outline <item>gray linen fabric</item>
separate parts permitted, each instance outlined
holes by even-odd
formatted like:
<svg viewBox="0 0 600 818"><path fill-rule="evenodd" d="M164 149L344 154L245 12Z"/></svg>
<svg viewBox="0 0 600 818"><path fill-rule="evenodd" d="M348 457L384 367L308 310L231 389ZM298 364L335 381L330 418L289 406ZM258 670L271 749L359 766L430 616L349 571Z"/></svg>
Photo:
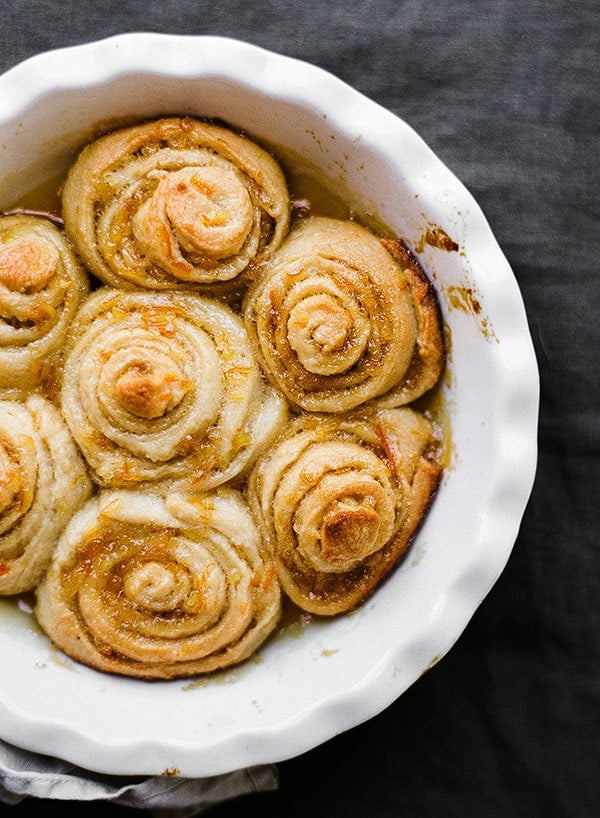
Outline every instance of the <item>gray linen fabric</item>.
<svg viewBox="0 0 600 818"><path fill-rule="evenodd" d="M254 792L275 789L277 785L277 769L269 765L235 771L230 774L199 779L189 779L173 777L122 777L95 774L54 758L25 751L0 740L0 802L14 805L28 798L86 801L100 800L129 807L147 809L156 818L189 818L222 801Z"/></svg>

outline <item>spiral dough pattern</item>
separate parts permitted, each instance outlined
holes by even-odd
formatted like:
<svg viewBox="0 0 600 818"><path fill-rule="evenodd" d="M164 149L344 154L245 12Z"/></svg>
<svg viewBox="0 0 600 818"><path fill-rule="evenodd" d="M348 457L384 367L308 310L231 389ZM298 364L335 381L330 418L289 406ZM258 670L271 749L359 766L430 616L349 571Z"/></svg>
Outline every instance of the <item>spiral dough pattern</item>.
<svg viewBox="0 0 600 818"><path fill-rule="evenodd" d="M276 434L288 415L284 399L273 389L265 384L252 354L242 320L227 305L188 293L128 293L103 287L89 297L71 328L71 342L65 358L61 399L62 412L96 479L102 486L131 488L143 482L167 481L204 491L239 476Z"/></svg>
<svg viewBox="0 0 600 818"><path fill-rule="evenodd" d="M166 499L156 494L128 491L101 491L71 520L58 545L50 568L38 589L35 612L39 622L53 642L73 658L98 670L150 679L185 677L227 667L249 657L262 645L279 621L281 600L272 560L262 551L258 530L239 492L227 487L210 493L189 495L173 493Z"/></svg>
<svg viewBox="0 0 600 818"><path fill-rule="evenodd" d="M290 206L286 180L276 160L256 143L227 127L191 118L165 118L117 130L95 140L83 150L69 173L62 195L65 228L87 266L105 283L125 288L140 287L157 289L213 287L227 293L251 277L255 265L270 255L288 231Z"/></svg>
<svg viewBox="0 0 600 818"><path fill-rule="evenodd" d="M90 497L92 484L87 475L84 463L59 413L54 406L42 397L33 394L25 403L9 400L0 402L0 595L11 595L28 591L35 587L45 571L61 531L72 515Z"/></svg>
<svg viewBox="0 0 600 818"><path fill-rule="evenodd" d="M0 397L24 397L28 391L52 379L56 358L66 335L69 324L79 304L88 291L88 279L60 229L46 218L26 215L0 216Z"/></svg>
<svg viewBox="0 0 600 818"><path fill-rule="evenodd" d="M259 360L266 374L296 407L309 411L324 412L347 411L384 394L403 383L408 375L415 382L418 342L422 326L432 327L430 342L437 355L432 379L421 387L414 382L409 391L399 392L390 405L403 405L433 384L439 376L443 354L443 345L437 310L432 310L429 321L424 321L419 308L425 299L416 299L410 265L401 264L377 236L353 221L314 216L307 218L296 226L270 261L261 268L260 276L250 287L244 299L244 317ZM429 285L428 291L432 299L433 288Z"/></svg>
<svg viewBox="0 0 600 818"><path fill-rule="evenodd" d="M298 416L255 466L248 480L248 498L266 541L274 555L282 588L299 607L314 614L333 615L350 610L366 599L405 554L431 503L439 483L441 469L433 427L423 415L407 407L402 408L361 410L341 415L307 414Z"/></svg>

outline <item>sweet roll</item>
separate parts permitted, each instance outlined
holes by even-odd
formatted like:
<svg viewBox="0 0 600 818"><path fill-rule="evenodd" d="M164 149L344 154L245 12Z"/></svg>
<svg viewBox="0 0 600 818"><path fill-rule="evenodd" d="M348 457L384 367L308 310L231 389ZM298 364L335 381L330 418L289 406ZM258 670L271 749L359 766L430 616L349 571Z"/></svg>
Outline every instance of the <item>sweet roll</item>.
<svg viewBox="0 0 600 818"><path fill-rule="evenodd" d="M0 400L0 595L13 595L31 590L44 574L59 536L71 516L90 496L92 488L84 463L60 414L53 404L38 395L32 395L24 402L9 400Z"/></svg>
<svg viewBox="0 0 600 818"><path fill-rule="evenodd" d="M349 611L364 601L405 555L433 500L442 474L435 429L425 416L407 407L391 409L362 409L343 414L302 413L288 425L281 436L260 459L250 474L247 487L248 501L267 544L274 556L282 589L301 609L315 614L334 615Z"/></svg>
<svg viewBox="0 0 600 818"><path fill-rule="evenodd" d="M240 475L272 439L288 415L284 398L264 381L252 352L242 320L231 308L215 300L188 293L125 292L105 286L88 296L71 327L64 363L60 400L63 414L92 471L94 479L102 486L131 488L141 483L168 480L200 491L215 487Z"/></svg>
<svg viewBox="0 0 600 818"><path fill-rule="evenodd" d="M151 679L166 679L194 675L227 667L245 660L262 645L279 621L281 600L272 559L263 551L257 527L241 495L234 489L222 488L209 493L189 495L173 493L166 497L132 490L100 491L69 523L57 547L48 573L38 588L35 612L39 623L52 641L73 659L104 672Z"/></svg>
<svg viewBox="0 0 600 818"><path fill-rule="evenodd" d="M428 387L420 373L420 339L426 327L428 346L437 344L435 362L432 357L430 384L439 377L443 360L443 342L434 292L425 275L417 277L413 266L399 261L376 235L354 221L310 215L296 225L271 259L263 265L255 282L250 285L243 302L244 318L258 358L267 377L281 389L292 404L301 409L317 412L347 411L396 389L395 405L406 403ZM401 392L398 387L408 378L412 387ZM427 319L421 313L425 304L430 308Z"/></svg>
<svg viewBox="0 0 600 818"><path fill-rule="evenodd" d="M88 291L88 279L61 230L49 220L42 217L16 214L0 216L0 395L4 397L25 397L27 392L52 379L56 353L61 347L69 324L79 304Z"/></svg>
<svg viewBox="0 0 600 818"><path fill-rule="evenodd" d="M285 176L274 157L248 137L222 125L192 118L169 117L122 128L101 136L84 148L71 168L62 192L64 226L88 268L105 283L124 288L140 287L158 289L212 287L227 294L250 277L255 265L277 249L289 227L290 203Z"/></svg>

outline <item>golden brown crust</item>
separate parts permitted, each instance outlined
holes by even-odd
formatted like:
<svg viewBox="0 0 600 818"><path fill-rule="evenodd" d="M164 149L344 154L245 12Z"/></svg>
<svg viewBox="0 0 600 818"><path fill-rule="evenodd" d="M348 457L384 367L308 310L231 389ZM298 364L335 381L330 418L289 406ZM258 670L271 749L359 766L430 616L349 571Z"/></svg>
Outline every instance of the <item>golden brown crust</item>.
<svg viewBox="0 0 600 818"><path fill-rule="evenodd" d="M303 414L293 421L278 440L256 465L248 479L248 498L264 537L275 557L279 579L286 594L303 610L322 615L334 615L350 610L365 600L405 555L436 493L441 474L433 428L427 419L408 407L393 409L367 409L340 415Z"/></svg>
<svg viewBox="0 0 600 818"><path fill-rule="evenodd" d="M11 401L0 401L0 595L12 595L33 589L44 574L61 531L71 516L91 495L92 486L83 461L60 414L50 402L33 394L25 402Z"/></svg>
<svg viewBox="0 0 600 818"><path fill-rule="evenodd" d="M283 391L290 402L304 411L345 412L373 399L382 399L382 405L392 407L409 403L431 388L440 377L445 357L440 313L434 288L417 261L400 241L382 240L353 221L309 216L295 227L246 293L243 305L244 317L258 358L267 377Z"/></svg>
<svg viewBox="0 0 600 818"><path fill-rule="evenodd" d="M35 612L39 623L54 643L72 658L101 671L147 679L170 679L200 674L237 664L256 652L279 622L281 598L271 559L261 548L259 533L240 494L227 487L207 494L172 494L165 498L155 494L132 491L107 491L90 500L71 521L60 540L46 576L38 588Z"/></svg>
<svg viewBox="0 0 600 818"><path fill-rule="evenodd" d="M288 415L284 399L264 382L252 355L243 322L227 305L188 293L129 293L106 287L98 290L87 299L71 328L70 342L65 355L61 396L61 410L99 485L114 487L131 487L148 482L166 481L197 490L205 490L238 477L274 437Z"/></svg>
<svg viewBox="0 0 600 818"><path fill-rule="evenodd" d="M89 288L88 279L63 233L58 227L43 217L19 214L0 216L0 397L23 397L31 390L53 379L58 361L57 357L74 314Z"/></svg>
<svg viewBox="0 0 600 818"><path fill-rule="evenodd" d="M68 175L62 195L65 229L89 269L104 282L121 288L182 289L207 290L232 297L252 275L253 267L276 249L289 228L290 203L285 178L274 157L254 142L227 127L196 119L169 117L123 128L100 137L84 148Z"/></svg>
<svg viewBox="0 0 600 818"><path fill-rule="evenodd" d="M313 216L300 221L271 260L262 267L259 278L249 289L244 300L244 317L259 360L266 374L298 408L310 411L347 411L386 392L403 377L411 361L416 340L417 328L409 282L402 269L373 234L353 221Z"/></svg>
<svg viewBox="0 0 600 818"><path fill-rule="evenodd" d="M411 289L417 325L417 336L412 358L409 367L400 382L380 399L379 404L389 408L413 402L430 390L439 380L445 364L446 354L441 312L436 290L416 257L402 241L383 238L381 243L402 267Z"/></svg>

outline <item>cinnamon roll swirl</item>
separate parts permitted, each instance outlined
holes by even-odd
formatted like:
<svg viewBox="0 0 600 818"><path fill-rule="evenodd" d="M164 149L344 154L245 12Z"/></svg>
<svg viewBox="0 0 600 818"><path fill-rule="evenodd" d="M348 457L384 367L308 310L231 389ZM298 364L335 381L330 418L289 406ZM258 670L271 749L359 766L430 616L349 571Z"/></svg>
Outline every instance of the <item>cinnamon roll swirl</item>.
<svg viewBox="0 0 600 818"><path fill-rule="evenodd" d="M87 475L84 463L57 409L45 399L37 395L32 395L24 402L5 400L0 401L0 595L12 595L31 590L44 574L59 536L71 516L90 497L92 484Z"/></svg>
<svg viewBox="0 0 600 818"><path fill-rule="evenodd" d="M124 288L140 287L158 289L210 287L226 294L250 276L255 265L277 249L289 227L290 204L286 180L276 160L255 142L227 127L192 118L169 117L123 128L102 136L84 148L71 169L62 192L64 226L86 265L105 283Z"/></svg>
<svg viewBox="0 0 600 818"><path fill-rule="evenodd" d="M4 397L24 397L27 391L52 378L56 352L60 349L70 322L80 302L88 290L88 279L61 230L49 220L42 217L19 214L0 216L0 394Z"/></svg>
<svg viewBox="0 0 600 818"><path fill-rule="evenodd" d="M442 473L434 428L423 415L406 406L393 409L363 409L345 414L302 414L290 423L280 438L256 464L248 480L248 501L267 544L274 555L282 590L303 610L320 615L334 615L351 610L366 599L405 555L433 500Z"/></svg>
<svg viewBox="0 0 600 818"><path fill-rule="evenodd" d="M347 411L395 389L395 397L389 404L398 405L414 399L438 379L443 361L443 340L434 290L415 260L388 250L402 245L385 244L371 232L354 221L314 216L306 218L295 227L246 293L243 306L245 320L258 358L267 377L280 388L295 406L308 411L325 412Z"/></svg>
<svg viewBox="0 0 600 818"><path fill-rule="evenodd" d="M164 480L203 491L240 476L278 431L288 415L284 398L263 381L240 317L225 304L190 293L126 292L108 288L101 288L88 297L72 325L64 362L60 401L63 415L99 485L131 488L143 482Z"/></svg>
<svg viewBox="0 0 600 818"><path fill-rule="evenodd" d="M35 611L40 625L55 644L74 659L104 672L151 679L166 679L200 674L241 662L257 650L275 628L280 616L280 592L271 558L263 552L258 530L239 492L227 487L206 494L162 496L128 490L100 492L72 519L58 545L46 577L38 587Z"/></svg>

